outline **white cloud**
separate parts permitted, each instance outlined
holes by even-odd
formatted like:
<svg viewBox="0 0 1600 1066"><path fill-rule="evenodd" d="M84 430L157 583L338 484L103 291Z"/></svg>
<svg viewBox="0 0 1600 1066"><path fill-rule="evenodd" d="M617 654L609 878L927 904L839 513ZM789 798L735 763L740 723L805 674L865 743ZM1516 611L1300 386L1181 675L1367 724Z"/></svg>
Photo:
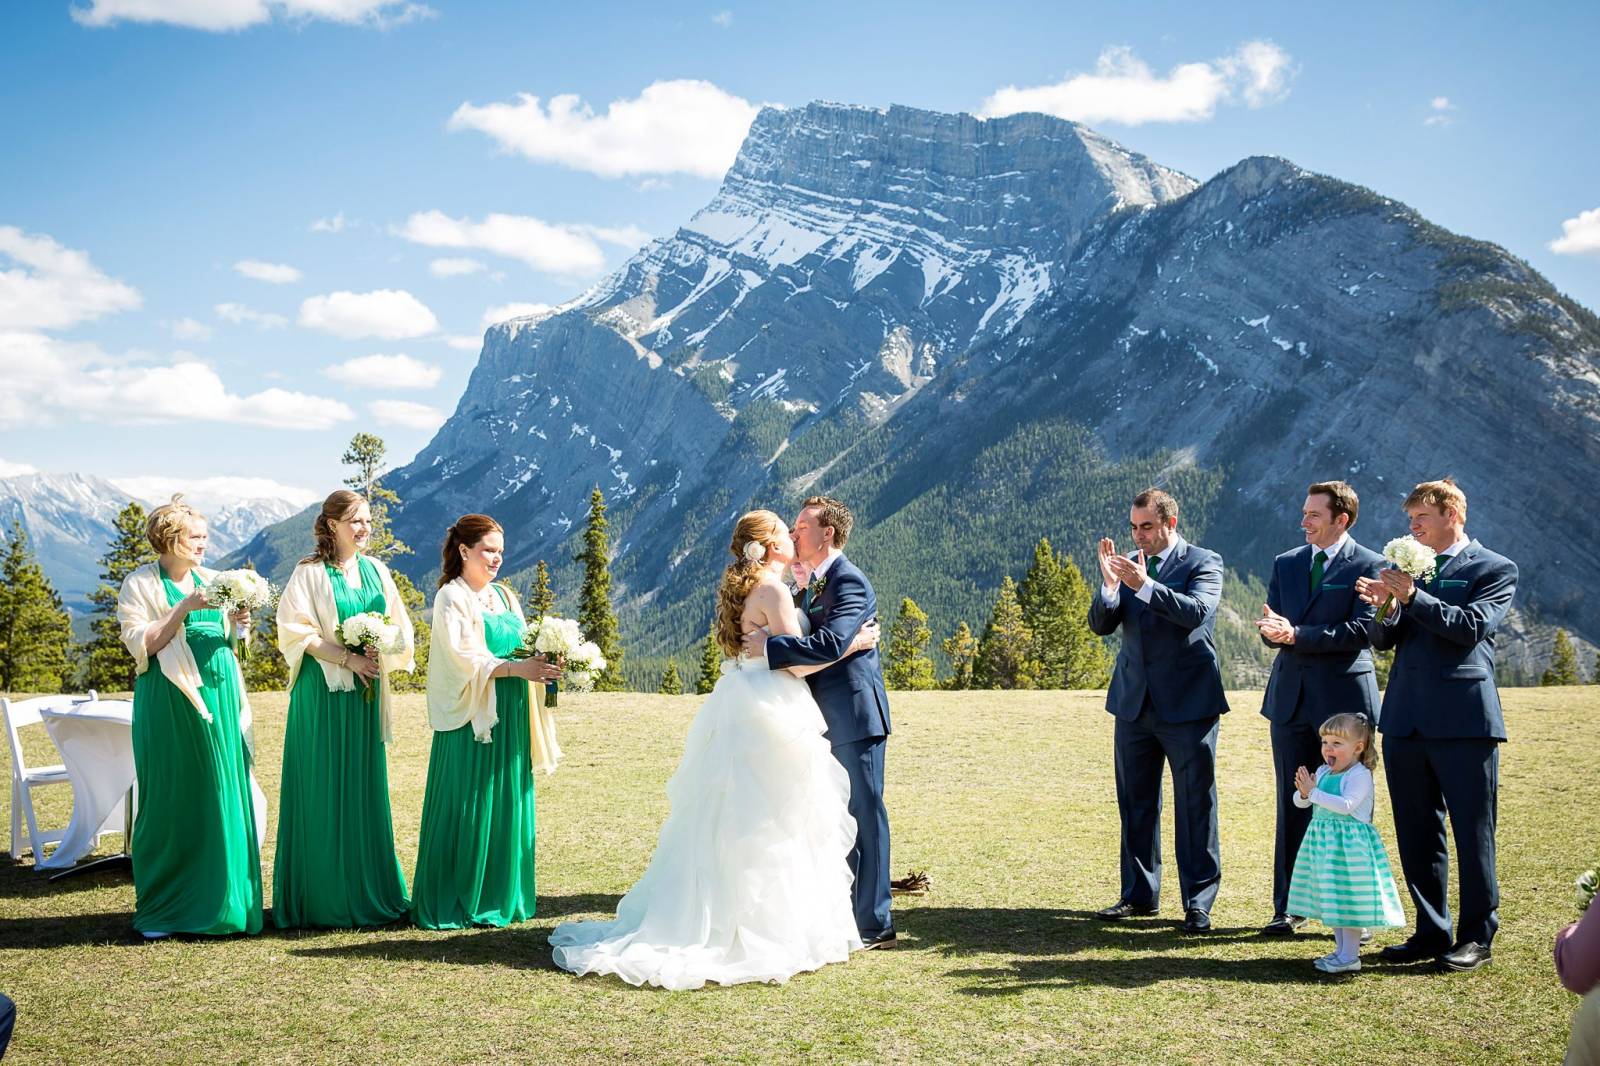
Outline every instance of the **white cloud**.
<svg viewBox="0 0 1600 1066"><path fill-rule="evenodd" d="M433 387L441 380L443 372L439 367L421 361L404 354L387 355L377 354L353 359L323 368L326 376L353 386L369 388L424 389Z"/></svg>
<svg viewBox="0 0 1600 1066"><path fill-rule="evenodd" d="M213 306L217 317L234 324L250 324L262 330L282 328L288 325L288 318L278 314L258 311L244 305L233 303L220 303Z"/></svg>
<svg viewBox="0 0 1600 1066"><path fill-rule="evenodd" d="M479 260L462 257L448 257L433 260L430 264L430 271L435 277L442 278L456 277L481 272L487 269L486 265Z"/></svg>
<svg viewBox="0 0 1600 1066"><path fill-rule="evenodd" d="M163 323L173 336L179 340L204 342L210 340L214 334L211 327L193 318L185 317L177 320Z"/></svg>
<svg viewBox="0 0 1600 1066"><path fill-rule="evenodd" d="M286 264L277 264L254 260L240 260L233 265L233 270L246 277L276 285L287 284L300 281L303 276L300 270Z"/></svg>
<svg viewBox="0 0 1600 1066"><path fill-rule="evenodd" d="M452 335L444 338L446 343L453 349L465 351L478 351L482 344L482 337L475 335Z"/></svg>
<svg viewBox="0 0 1600 1066"><path fill-rule="evenodd" d="M167 365L141 365L129 357L113 357L91 344L62 341L40 332L0 331L0 376L9 386L0 393L0 426L38 425L66 418L116 424L138 424L199 421L254 425L288 429L322 429L354 418L354 412L341 401L274 388L247 395L230 392L214 369L187 356Z"/></svg>
<svg viewBox="0 0 1600 1066"><path fill-rule="evenodd" d="M998 90L985 101L979 112L982 117L996 117L1022 112L1040 112L1079 122L1136 125L1151 122L1194 122L1212 119L1218 107L1241 98L1247 107L1258 108L1279 101L1288 95L1288 83L1296 73L1289 55L1272 42L1256 40L1243 43L1232 54L1213 61L1180 64L1161 77L1125 46L1109 47L1100 53L1094 73L1072 74L1056 84L1022 88L1011 86Z"/></svg>
<svg viewBox="0 0 1600 1066"><path fill-rule="evenodd" d="M495 139L503 150L607 177L684 172L706 178L720 178L731 165L759 107L702 79L653 82L636 98L611 101L604 115L598 115L575 94L556 95L545 106L539 97L522 92L514 103L461 104L449 120L448 129L475 129Z"/></svg>
<svg viewBox="0 0 1600 1066"><path fill-rule="evenodd" d="M34 474L39 472L37 468L28 464L11 462L0 458L0 478L4 478Z"/></svg>
<svg viewBox="0 0 1600 1066"><path fill-rule="evenodd" d="M725 29L731 27L734 20L734 16L732 10L723 10L713 14L710 18L711 22Z"/></svg>
<svg viewBox="0 0 1600 1066"><path fill-rule="evenodd" d="M143 299L136 289L99 271L85 252L64 247L48 236L28 234L14 226L0 226L0 326L17 329L65 329L109 314L140 308Z"/></svg>
<svg viewBox="0 0 1600 1066"><path fill-rule="evenodd" d="M369 411L383 424L400 426L412 429L428 431L437 429L446 419L445 413L436 408L415 402L395 400L375 400L368 405Z"/></svg>
<svg viewBox="0 0 1600 1066"><path fill-rule="evenodd" d="M1563 221L1563 236L1550 242L1548 246L1552 252L1565 255L1587 254L1600 255L1600 208L1581 212L1577 217Z"/></svg>
<svg viewBox="0 0 1600 1066"><path fill-rule="evenodd" d="M411 294L403 290L376 290L368 293L339 292L311 297L302 302L299 314L299 325L349 339L365 338L404 339L426 335L437 330L439 324L433 312Z"/></svg>
<svg viewBox="0 0 1600 1066"><path fill-rule="evenodd" d="M552 310L552 305L540 303L511 303L486 309L482 317L481 324L483 328L514 318L519 318L543 314Z"/></svg>
<svg viewBox="0 0 1600 1066"><path fill-rule="evenodd" d="M310 231L317 232L338 233L343 231L349 223L341 210L335 216L314 220L309 227Z"/></svg>
<svg viewBox="0 0 1600 1066"><path fill-rule="evenodd" d="M203 512L214 511L243 500L260 499L281 499L302 508L321 498L316 490L285 484L269 478L237 476L213 476L187 479L161 476L108 477L113 485L135 497L152 502L167 500L175 493L183 493L187 500Z"/></svg>
<svg viewBox="0 0 1600 1066"><path fill-rule="evenodd" d="M1424 124L1428 126L1443 126L1452 124L1454 120L1452 113L1459 109L1446 96L1437 96L1430 101L1430 113L1424 120Z"/></svg>
<svg viewBox="0 0 1600 1066"><path fill-rule="evenodd" d="M348 24L364 23L383 29L435 14L423 4L400 0L91 0L89 7L72 6L71 18L88 27L105 27L121 22L162 23L212 32L238 31L276 19L294 21L324 20Z"/></svg>
<svg viewBox="0 0 1600 1066"><path fill-rule="evenodd" d="M393 232L409 241L431 247L478 249L521 261L540 271L564 275L584 275L598 273L604 266L604 256L592 227L554 225L529 216L490 214L481 222L453 218L436 209L413 214Z"/></svg>

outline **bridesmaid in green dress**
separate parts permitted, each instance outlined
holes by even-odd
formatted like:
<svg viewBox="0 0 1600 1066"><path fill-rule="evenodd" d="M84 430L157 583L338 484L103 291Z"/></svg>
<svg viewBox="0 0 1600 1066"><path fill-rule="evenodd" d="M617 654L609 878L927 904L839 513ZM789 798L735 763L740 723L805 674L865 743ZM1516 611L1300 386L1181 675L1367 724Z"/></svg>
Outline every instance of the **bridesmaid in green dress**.
<svg viewBox="0 0 1600 1066"><path fill-rule="evenodd" d="M427 692L430 723L434 730L413 886L413 918L420 927L434 929L505 925L532 917L535 911L535 799L531 753L529 683L553 680L559 673L541 657L510 660L526 629L516 597L494 582L504 555L502 528L486 515L466 515L452 525L443 548L440 587L435 599Z"/></svg>
<svg viewBox="0 0 1600 1066"><path fill-rule="evenodd" d="M200 566L207 544L206 520L178 497L150 514L146 535L160 558L130 574L120 589L117 611L122 640L136 662L132 738L137 784L137 802L131 849L136 901L134 927L150 939L174 933L217 935L260 932L262 925L262 883L259 856L259 811L251 774L252 754L248 746L249 706L231 637L250 627L248 611L227 618L205 605L204 586L215 573Z"/></svg>
<svg viewBox="0 0 1600 1066"><path fill-rule="evenodd" d="M362 553L372 533L372 515L366 499L350 490L337 490L326 499L315 523L316 551L297 566L278 602L277 637L290 671L290 692L273 885L273 920L278 927L352 928L387 924L406 915L411 905L394 845L385 745L392 740L388 672L413 669L412 623L386 565ZM385 615L401 634L395 650L373 657L344 646L337 628L348 618L367 611Z"/></svg>

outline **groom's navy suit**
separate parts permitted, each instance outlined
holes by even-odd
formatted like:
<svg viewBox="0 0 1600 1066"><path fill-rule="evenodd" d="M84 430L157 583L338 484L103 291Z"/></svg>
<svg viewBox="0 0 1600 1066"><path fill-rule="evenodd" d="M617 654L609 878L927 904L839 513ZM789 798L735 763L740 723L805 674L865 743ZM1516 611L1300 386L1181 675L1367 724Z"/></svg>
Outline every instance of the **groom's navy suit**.
<svg viewBox="0 0 1600 1066"><path fill-rule="evenodd" d="M883 798L885 742L891 731L887 694L877 649L859 652L837 663L864 624L877 616L875 594L865 575L842 555L836 556L824 575L824 586L817 596L804 595L800 605L810 619L810 636L772 636L765 643L770 668L834 664L805 678L822 712L833 754L848 772L851 792L848 807L857 824L857 839L848 859L854 873L854 909L858 929L866 941L891 931L889 877L889 827Z"/></svg>
<svg viewBox="0 0 1600 1066"><path fill-rule="evenodd" d="M1212 633L1222 589L1224 567L1220 555L1174 536L1155 575L1148 604L1125 585L1119 586L1115 603L1107 604L1104 591L1096 590L1087 618L1092 631L1106 637L1121 627L1122 641L1105 707L1116 717L1114 737L1115 776L1121 825L1121 899L1135 907L1155 909L1159 903L1161 864L1159 838L1163 764L1170 761L1174 781L1176 855L1185 908L1209 912L1221 881L1214 752L1220 715L1228 710Z"/></svg>
<svg viewBox="0 0 1600 1066"><path fill-rule="evenodd" d="M1319 549L1308 543L1275 557L1266 604L1294 626L1295 642L1290 645L1267 644L1277 650L1260 712L1268 718L1275 771L1277 808L1272 891L1274 917L1286 914L1289 885L1294 862L1311 819L1311 808L1300 809L1292 801L1297 767L1314 768L1322 763L1320 724L1337 713L1361 712L1378 721L1379 699L1366 625L1376 611L1355 594L1355 580L1375 577L1384 565L1383 557L1347 537L1328 561L1320 585L1313 592L1311 578L1313 557Z"/></svg>
<svg viewBox="0 0 1600 1066"><path fill-rule="evenodd" d="M1417 912L1415 939L1423 946L1444 949L1453 944L1490 944L1498 926L1498 890L1495 863L1499 744L1507 738L1495 681L1495 636L1514 599L1519 570L1514 563L1471 540L1442 564L1433 580L1419 585L1414 600L1382 624L1370 620L1367 629L1374 649L1396 649L1382 711L1383 753L1402 869ZM1460 891L1457 933L1452 942L1447 892L1449 857L1444 830L1447 812L1454 835Z"/></svg>

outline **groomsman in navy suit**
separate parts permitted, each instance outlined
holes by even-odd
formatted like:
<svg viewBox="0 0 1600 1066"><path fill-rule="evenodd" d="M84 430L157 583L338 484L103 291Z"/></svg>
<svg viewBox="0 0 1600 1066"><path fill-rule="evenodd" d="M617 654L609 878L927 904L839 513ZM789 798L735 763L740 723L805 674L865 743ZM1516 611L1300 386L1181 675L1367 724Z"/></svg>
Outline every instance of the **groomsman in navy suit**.
<svg viewBox="0 0 1600 1066"><path fill-rule="evenodd" d="M1320 724L1336 713L1361 712L1378 721L1378 693L1366 626L1375 610L1355 593L1356 579L1376 577L1384 565L1382 556L1360 545L1348 534L1358 515L1359 499L1353 488L1340 480L1311 484L1303 506L1302 525L1306 544L1276 557L1261 620L1256 621L1263 640L1277 650L1260 713L1269 719L1276 785L1276 828L1272 893L1273 917L1261 932L1267 935L1291 935L1306 919L1288 914L1287 901L1292 868L1311 817L1311 810L1293 804L1295 769L1322 764Z"/></svg>
<svg viewBox="0 0 1600 1066"><path fill-rule="evenodd" d="M1223 582L1223 562L1218 554L1187 542L1177 532L1178 504L1167 492L1148 488L1133 499L1129 523L1137 549L1130 558L1117 554L1111 540L1103 538L1098 547L1103 586L1091 603L1087 622L1094 632L1105 637L1121 627L1122 641L1105 705L1114 718L1115 779L1121 824L1121 896L1117 903L1097 913L1104 920L1157 913L1161 872L1159 833L1164 765L1170 762L1174 782L1176 855L1188 933L1204 933L1212 928L1209 915L1221 878L1214 757L1220 716L1227 711L1213 633Z"/></svg>
<svg viewBox="0 0 1600 1066"><path fill-rule="evenodd" d="M1495 862L1499 745L1507 738L1495 681L1495 636L1515 597L1517 565L1466 536L1467 499L1451 479L1419 484L1403 503L1415 539L1437 552L1434 578L1420 583L1397 569L1383 569L1378 579L1358 579L1358 592L1376 607L1392 595L1397 605L1386 618L1367 623L1373 649L1396 650L1382 709L1383 754L1402 867L1416 911L1416 932L1405 942L1385 948L1380 957L1397 963L1435 959L1443 971L1472 971L1490 962L1499 898ZM1455 837L1460 912L1453 939L1447 898L1449 854L1445 833L1447 816Z"/></svg>

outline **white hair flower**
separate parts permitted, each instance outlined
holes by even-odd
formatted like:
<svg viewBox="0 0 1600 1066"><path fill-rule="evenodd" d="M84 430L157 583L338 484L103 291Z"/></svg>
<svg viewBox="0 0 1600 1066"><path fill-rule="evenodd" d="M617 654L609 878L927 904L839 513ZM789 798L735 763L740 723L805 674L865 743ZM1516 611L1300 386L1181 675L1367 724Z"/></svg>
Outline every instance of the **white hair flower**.
<svg viewBox="0 0 1600 1066"><path fill-rule="evenodd" d="M745 545L743 551L744 558L753 563L762 561L767 553L766 546L757 540L750 540Z"/></svg>

